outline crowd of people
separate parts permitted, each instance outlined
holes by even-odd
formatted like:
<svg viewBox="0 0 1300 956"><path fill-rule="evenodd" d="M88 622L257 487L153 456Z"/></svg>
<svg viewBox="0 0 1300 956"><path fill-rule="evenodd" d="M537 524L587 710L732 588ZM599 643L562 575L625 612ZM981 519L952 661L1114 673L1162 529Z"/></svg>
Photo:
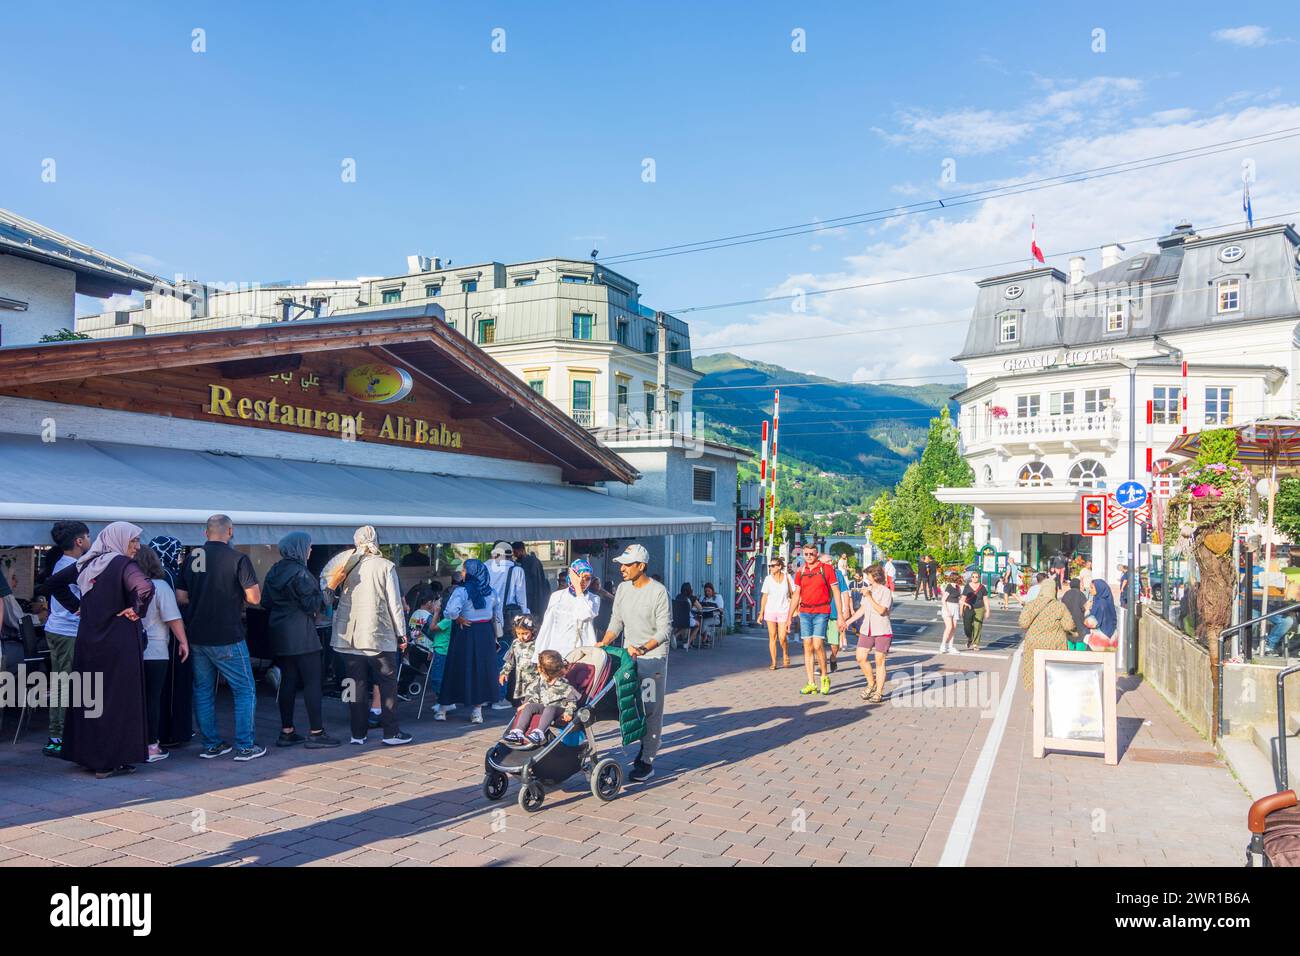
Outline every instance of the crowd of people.
<svg viewBox="0 0 1300 956"><path fill-rule="evenodd" d="M543 564L520 542L495 544L489 561L466 560L446 591L438 581L424 582L402 595L396 564L385 555L373 526L356 528L352 547L333 557L317 575L308 568L313 545L307 532L288 533L278 542L279 558L260 582L249 557L234 547L235 523L220 513L207 519L204 544L188 550L175 537L157 536L144 543L142 528L121 520L107 525L93 540L84 522L58 521L50 532L59 556L38 589L48 606L45 629L53 687L68 675L92 675L102 684L95 702L51 698L46 755L68 759L103 778L132 772L141 764L158 763L199 734L199 758L252 761L268 754L255 735L256 683L247 641L246 612L250 607L265 610L270 651L274 658L280 726L276 747L336 748L343 743L325 727L323 702L326 668L335 669L349 713L349 742L362 747L376 728L384 745L401 746L414 739L398 722L399 673L421 656L428 688L434 690L434 720L444 721L458 707L468 712L470 723L482 723L484 708L516 711L506 736L527 745L520 728L545 729L572 718L577 696L565 680L568 654L577 647L622 644L642 680L646 731L628 779L649 779L660 743L672 622L668 590L649 573L647 549L632 544L616 560L624 580L612 595L603 590L588 561L577 559L565 571L553 593ZM233 699L233 733L228 739L219 728L216 705L218 679L225 682ZM306 708L307 734L299 733L295 710L300 695Z"/></svg>

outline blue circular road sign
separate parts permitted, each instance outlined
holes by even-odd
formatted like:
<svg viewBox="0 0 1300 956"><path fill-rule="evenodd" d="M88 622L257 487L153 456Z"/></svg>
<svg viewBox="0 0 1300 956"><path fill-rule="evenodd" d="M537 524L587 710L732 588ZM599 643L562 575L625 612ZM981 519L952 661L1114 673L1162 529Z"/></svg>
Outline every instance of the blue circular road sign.
<svg viewBox="0 0 1300 956"><path fill-rule="evenodd" d="M1115 500L1123 508L1133 510L1140 508L1147 502L1148 492L1145 486L1136 481L1125 481L1115 490Z"/></svg>

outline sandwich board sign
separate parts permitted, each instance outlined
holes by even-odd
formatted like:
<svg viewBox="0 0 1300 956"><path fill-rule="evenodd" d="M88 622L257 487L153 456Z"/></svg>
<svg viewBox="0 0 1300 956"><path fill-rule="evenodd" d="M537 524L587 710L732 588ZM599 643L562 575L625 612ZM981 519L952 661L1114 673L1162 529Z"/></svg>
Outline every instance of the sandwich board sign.
<svg viewBox="0 0 1300 956"><path fill-rule="evenodd" d="M1034 728L1033 750L1035 758L1042 758L1048 750L1104 755L1105 764L1116 765L1118 758L1116 703L1116 655L1112 652L1039 650L1034 650L1033 670Z"/></svg>

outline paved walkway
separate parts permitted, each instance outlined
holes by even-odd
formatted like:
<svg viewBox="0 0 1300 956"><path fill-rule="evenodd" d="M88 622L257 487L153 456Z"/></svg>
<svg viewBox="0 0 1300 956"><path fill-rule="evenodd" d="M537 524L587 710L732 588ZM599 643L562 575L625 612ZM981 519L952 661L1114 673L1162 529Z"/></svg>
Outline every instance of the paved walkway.
<svg viewBox="0 0 1300 956"><path fill-rule="evenodd" d="M484 754L502 730L504 714L474 729L455 711L447 722L404 720L418 742L398 749L372 744L326 751L272 749L266 758L246 764L199 760L192 746L131 776L100 781L64 763L39 756L40 730L26 733L16 748L0 743L0 865L461 865L579 863L586 865L925 865L939 862L988 733L1014 645L977 656L935 657L919 625L893 656L900 695L874 709L859 701L862 678L847 658L828 697L801 698L802 669L768 671L765 641L734 634L716 651L673 652L665 740L653 780L604 805L576 777L533 815L517 807L515 782L505 802L491 804L480 794ZM1245 840L1246 795L1155 693L1141 687L1124 695L1122 722L1132 733L1118 768L1106 768L1098 758L1055 755L1039 762L1028 757L1028 709L1020 688L989 782L968 862L972 864L1237 863ZM270 744L278 730L274 703L266 690L259 702L259 739ZM345 710L330 700L326 724L345 733ZM915 607L902 613L929 629L929 612ZM1097 810L1105 812L1106 828L1093 832Z"/></svg>

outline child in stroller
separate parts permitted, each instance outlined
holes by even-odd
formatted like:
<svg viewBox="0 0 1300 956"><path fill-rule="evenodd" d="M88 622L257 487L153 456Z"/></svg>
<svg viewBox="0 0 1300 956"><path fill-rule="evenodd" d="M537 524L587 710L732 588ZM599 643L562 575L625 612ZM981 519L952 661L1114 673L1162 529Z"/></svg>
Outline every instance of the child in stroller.
<svg viewBox="0 0 1300 956"><path fill-rule="evenodd" d="M557 788L579 771L587 777L592 793L604 802L615 799L623 782L623 769L615 757L600 758L591 727L599 721L621 721L621 691L628 687L630 694L629 706L637 710L635 661L621 651L581 645L561 659L562 685L553 691L558 695L567 683L573 694L556 706L572 715L569 720L543 728L543 713L533 708L526 718L523 707L512 726L526 735L540 729L542 741L526 747L502 740L491 747L485 757L484 795L493 802L505 798L511 775L520 779L519 805L529 813L540 809L548 789ZM546 650L539 658L560 654ZM548 686L557 688L558 679Z"/></svg>
<svg viewBox="0 0 1300 956"><path fill-rule="evenodd" d="M565 678L569 666L557 651L545 649L537 657L537 677L523 694L524 702L519 708L503 740L507 745L518 746L528 744L539 746L545 741L547 732L559 718L565 723L571 721L576 711L580 694Z"/></svg>

